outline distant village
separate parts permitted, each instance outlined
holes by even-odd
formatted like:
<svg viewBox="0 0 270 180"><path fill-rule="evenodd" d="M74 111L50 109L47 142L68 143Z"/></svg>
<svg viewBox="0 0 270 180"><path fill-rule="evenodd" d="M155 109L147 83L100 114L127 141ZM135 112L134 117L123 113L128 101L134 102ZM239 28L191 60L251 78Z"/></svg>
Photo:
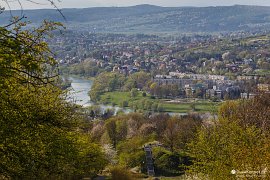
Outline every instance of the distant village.
<svg viewBox="0 0 270 180"><path fill-rule="evenodd" d="M230 80L225 76L216 75L194 74L190 74L174 72L170 72L169 75L157 75L153 78L153 82L155 82L159 85L177 85L181 89L185 90L185 97L193 97L196 92L201 92L201 98L222 100L223 99L237 99L241 98L246 99L254 98L258 92L270 93L270 84L257 84L257 89L252 92L247 92L245 89L245 85L242 80L244 79L255 80L255 81L259 78L256 76L238 76L236 80ZM254 92L257 91L257 93Z"/></svg>
<svg viewBox="0 0 270 180"><path fill-rule="evenodd" d="M68 66L70 74L82 74L86 76L94 76L103 71L110 72L118 72L127 76L136 72L143 71L151 74L153 82L159 85L177 85L183 92L183 97L196 97L199 93L201 98L222 100L223 99L254 98L258 91L270 92L269 80L270 70L270 52L269 54L270 38L267 36L254 36L254 38L247 37L245 41L243 39L244 34L236 34L228 36L221 36L199 35L176 37L161 37L154 35L145 35L141 34L133 35L109 34L98 34L69 32L65 37L60 36L53 42L48 42L56 53L56 57L62 66ZM242 37L241 41L236 37Z"/></svg>

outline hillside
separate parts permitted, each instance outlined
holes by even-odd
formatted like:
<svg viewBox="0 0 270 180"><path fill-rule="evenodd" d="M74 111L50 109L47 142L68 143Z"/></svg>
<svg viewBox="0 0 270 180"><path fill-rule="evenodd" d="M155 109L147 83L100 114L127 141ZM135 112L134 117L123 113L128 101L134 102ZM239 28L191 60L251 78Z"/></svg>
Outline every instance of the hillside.
<svg viewBox="0 0 270 180"><path fill-rule="evenodd" d="M45 10L25 10L24 12L18 11L12 11L12 15L18 15L25 14L29 20L35 23L41 22L43 18L47 19L64 22L67 26L73 29L88 30L98 32L219 32L240 31L244 30L247 31L266 30L270 27L270 7L254 6L245 6L239 5L231 6L209 7L163 7L148 5L137 5L139 6L125 7L106 7L77 9L62 9L62 11L65 16L66 20L55 10L43 9ZM0 24L6 24L10 18L10 12L7 11L1 14Z"/></svg>

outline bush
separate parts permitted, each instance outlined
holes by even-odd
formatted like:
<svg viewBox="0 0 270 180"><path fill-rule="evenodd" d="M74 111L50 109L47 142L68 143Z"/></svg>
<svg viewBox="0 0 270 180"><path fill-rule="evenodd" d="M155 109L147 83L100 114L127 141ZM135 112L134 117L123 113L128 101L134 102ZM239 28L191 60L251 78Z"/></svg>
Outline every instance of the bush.
<svg viewBox="0 0 270 180"><path fill-rule="evenodd" d="M130 96L133 98L137 96L138 94L138 90L135 88L133 88L130 93Z"/></svg>
<svg viewBox="0 0 270 180"><path fill-rule="evenodd" d="M152 104L151 109L152 111L156 112L158 108L158 104L157 103L153 103L155 104Z"/></svg>
<svg viewBox="0 0 270 180"><path fill-rule="evenodd" d="M164 110L163 106L161 105L163 104L158 104L157 111L159 112L163 112Z"/></svg>
<svg viewBox="0 0 270 180"><path fill-rule="evenodd" d="M123 108L128 106L128 102L127 101L123 101L122 104L122 106Z"/></svg>
<svg viewBox="0 0 270 180"><path fill-rule="evenodd" d="M112 176L112 180L131 180L133 179L131 173L129 171L122 167L116 166L117 167L112 167L110 170Z"/></svg>
<svg viewBox="0 0 270 180"><path fill-rule="evenodd" d="M153 148L153 154L155 170L157 174L160 174L170 176L178 175L182 174L184 169L182 168L186 165L189 165L190 163L187 156L184 155L177 152L172 152L167 150L163 148L157 147L158 148Z"/></svg>
<svg viewBox="0 0 270 180"><path fill-rule="evenodd" d="M121 109L119 109L116 114L117 115L121 115L126 113Z"/></svg>

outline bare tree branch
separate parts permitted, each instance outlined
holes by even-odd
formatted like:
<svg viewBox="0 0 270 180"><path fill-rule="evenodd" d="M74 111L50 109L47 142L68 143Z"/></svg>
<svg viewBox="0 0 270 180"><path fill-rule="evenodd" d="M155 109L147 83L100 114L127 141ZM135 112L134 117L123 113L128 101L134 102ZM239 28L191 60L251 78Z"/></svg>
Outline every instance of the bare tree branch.
<svg viewBox="0 0 270 180"><path fill-rule="evenodd" d="M7 25L3 26L3 28L7 28L21 21L26 18L24 15L22 17L15 19L16 20Z"/></svg>
<svg viewBox="0 0 270 180"><path fill-rule="evenodd" d="M7 0L0 0L1 1L5 2L5 3L9 10L11 16L14 17L12 13L12 8L10 4L12 2L17 2L19 4L21 11L21 17L25 16L24 14L23 1L29 2L34 4L41 5L46 5L45 3L41 3L34 0L11 0L13 1ZM62 1L59 0L43 0L44 2L48 2L52 7L56 9L66 22L66 19L64 15L61 10L62 9L59 9L55 2L55 1L60 2ZM4 10L0 8L0 12Z"/></svg>

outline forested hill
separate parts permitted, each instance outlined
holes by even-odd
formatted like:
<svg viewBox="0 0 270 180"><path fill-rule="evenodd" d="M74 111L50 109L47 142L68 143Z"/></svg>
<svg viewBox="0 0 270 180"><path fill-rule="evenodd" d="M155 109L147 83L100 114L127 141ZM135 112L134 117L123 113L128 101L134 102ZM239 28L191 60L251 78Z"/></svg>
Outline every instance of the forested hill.
<svg viewBox="0 0 270 180"><path fill-rule="evenodd" d="M35 23L41 22L44 19L64 22L69 27L80 30L86 30L98 32L181 32L212 32L245 31L267 30L270 26L270 7L256 6L244 6L240 5L230 6L208 7L163 7L148 5L137 5L139 6L125 7L102 7L79 9L61 9L67 21L65 21L61 14L55 10L50 10L46 9L42 10L11 11L13 15L18 15L25 14L29 20ZM10 11L6 11L0 15L0 24L6 24L10 18Z"/></svg>

